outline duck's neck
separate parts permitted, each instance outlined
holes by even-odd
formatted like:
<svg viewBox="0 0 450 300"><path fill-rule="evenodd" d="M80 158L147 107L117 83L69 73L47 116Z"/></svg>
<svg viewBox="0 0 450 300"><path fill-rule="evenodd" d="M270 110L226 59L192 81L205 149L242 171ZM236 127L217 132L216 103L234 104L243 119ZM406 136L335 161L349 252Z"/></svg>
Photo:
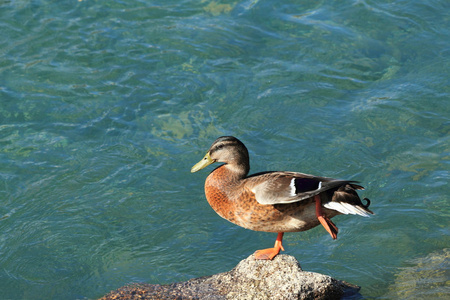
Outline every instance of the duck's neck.
<svg viewBox="0 0 450 300"><path fill-rule="evenodd" d="M212 186L219 188L223 188L232 186L239 183L239 181L246 177L248 173L248 170L239 166L234 165L230 164L225 164L218 167L210 173L205 183Z"/></svg>
<svg viewBox="0 0 450 300"><path fill-rule="evenodd" d="M240 184L240 180L244 178L247 174L242 170L237 170L226 164L221 166L220 166L210 173L205 182L205 194L208 202L213 209L223 218L230 220L232 214L234 203L234 199L231 192L236 190Z"/></svg>
<svg viewBox="0 0 450 300"><path fill-rule="evenodd" d="M224 195L235 188L239 185L241 180L246 177L248 171L244 168L236 167L236 165L230 164L225 164L218 167L213 171L209 174L205 182L205 187L206 197L212 206L214 205L210 202L215 198L217 198L218 194Z"/></svg>
<svg viewBox="0 0 450 300"><path fill-rule="evenodd" d="M233 180L240 180L246 177L249 171L249 167L248 165L246 166L239 164L226 164L222 166L221 167L221 168L225 168L226 170L227 175Z"/></svg>

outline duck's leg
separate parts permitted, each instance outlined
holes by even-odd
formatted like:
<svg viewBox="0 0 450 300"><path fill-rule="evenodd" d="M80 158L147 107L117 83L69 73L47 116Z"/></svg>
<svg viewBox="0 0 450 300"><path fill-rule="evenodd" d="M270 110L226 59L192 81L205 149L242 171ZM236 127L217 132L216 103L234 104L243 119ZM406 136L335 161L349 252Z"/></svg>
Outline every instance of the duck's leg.
<svg viewBox="0 0 450 300"><path fill-rule="evenodd" d="M316 215L318 219L323 226L330 234L333 239L337 239L338 230L337 226L327 217L323 215L322 209L322 205L320 197L320 195L316 195L315 197L316 205Z"/></svg>
<svg viewBox="0 0 450 300"><path fill-rule="evenodd" d="M261 260L272 260L280 251L280 250L284 251L284 249L282 245L282 241L284 233L280 232L277 237L274 247L272 248L265 249L256 251L255 254L255 258Z"/></svg>

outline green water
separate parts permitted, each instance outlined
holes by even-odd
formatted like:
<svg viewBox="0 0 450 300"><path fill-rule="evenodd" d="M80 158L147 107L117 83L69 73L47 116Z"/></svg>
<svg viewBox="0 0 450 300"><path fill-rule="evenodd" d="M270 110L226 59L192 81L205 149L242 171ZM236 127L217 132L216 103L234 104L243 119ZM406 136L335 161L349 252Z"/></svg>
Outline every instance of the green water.
<svg viewBox="0 0 450 300"><path fill-rule="evenodd" d="M244 230L220 218L209 206L203 194L203 184L209 170L192 174L189 168L201 158L214 139L224 134L239 137L250 149L252 171L289 170L360 181L366 188L360 195L370 198L375 217L338 216L334 220L341 230L336 242L321 228L285 235L285 253L296 256L305 270L324 273L362 286L361 295L367 299L449 299L449 240L450 83L450 5L448 1L207 1L109 1L93 0L47 1L1 0L0 5L0 267L0 292L3 299L93 299L130 282L168 283L226 271L258 249L272 246L277 235Z"/></svg>

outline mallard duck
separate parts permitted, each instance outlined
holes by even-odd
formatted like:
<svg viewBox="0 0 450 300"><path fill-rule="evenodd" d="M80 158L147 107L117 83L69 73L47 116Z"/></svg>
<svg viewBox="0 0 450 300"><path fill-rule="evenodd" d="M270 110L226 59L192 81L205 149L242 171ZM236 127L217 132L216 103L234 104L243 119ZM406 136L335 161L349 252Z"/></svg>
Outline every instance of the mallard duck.
<svg viewBox="0 0 450 300"><path fill-rule="evenodd" d="M338 228L330 219L335 216L341 214L353 214L366 217L374 213L368 208L371 202L365 197L366 204L363 204L356 191L364 189L354 181L333 179L295 172L276 171L264 172L248 175L250 168L248 151L245 145L238 139L232 136L223 136L215 140L203 158L191 168L191 172L196 172L216 162L224 163L211 172L205 182L205 192L207 200L216 213L227 220L239 226L252 230L278 233L274 247L256 251L255 255L256 259L273 259L283 248L282 241L284 232L296 232L309 230L321 224L326 229L333 239L337 238Z"/></svg>

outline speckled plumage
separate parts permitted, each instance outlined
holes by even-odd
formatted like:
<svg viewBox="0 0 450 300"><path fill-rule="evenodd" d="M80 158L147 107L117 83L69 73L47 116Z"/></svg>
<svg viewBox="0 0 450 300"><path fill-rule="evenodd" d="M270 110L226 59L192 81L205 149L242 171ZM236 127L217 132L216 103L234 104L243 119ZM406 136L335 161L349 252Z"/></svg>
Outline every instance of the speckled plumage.
<svg viewBox="0 0 450 300"><path fill-rule="evenodd" d="M237 225L251 230L282 233L308 230L322 223L334 239L337 234L337 228L330 219L339 214L356 214L367 216L374 213L368 209L370 203L367 198L367 204L363 204L355 190L364 189L352 181L335 179L294 172L265 172L248 176L250 167L248 151L242 142L234 137L227 136L218 138L212 145L203 159L193 167L191 171L195 172L215 162L225 163L213 170L205 180L205 193L207 200L213 209L222 217ZM329 225L335 228L330 230Z"/></svg>
<svg viewBox="0 0 450 300"><path fill-rule="evenodd" d="M300 202L296 202L288 204L263 205L256 201L255 196L251 189L267 176L245 178L241 180L234 178L232 172L227 169L226 165L222 165L215 169L207 178L205 182L205 194L208 202L215 211L222 217L235 224L245 228L257 231L276 232L283 232L302 231L307 230L320 224L315 215L315 210L313 198Z"/></svg>

